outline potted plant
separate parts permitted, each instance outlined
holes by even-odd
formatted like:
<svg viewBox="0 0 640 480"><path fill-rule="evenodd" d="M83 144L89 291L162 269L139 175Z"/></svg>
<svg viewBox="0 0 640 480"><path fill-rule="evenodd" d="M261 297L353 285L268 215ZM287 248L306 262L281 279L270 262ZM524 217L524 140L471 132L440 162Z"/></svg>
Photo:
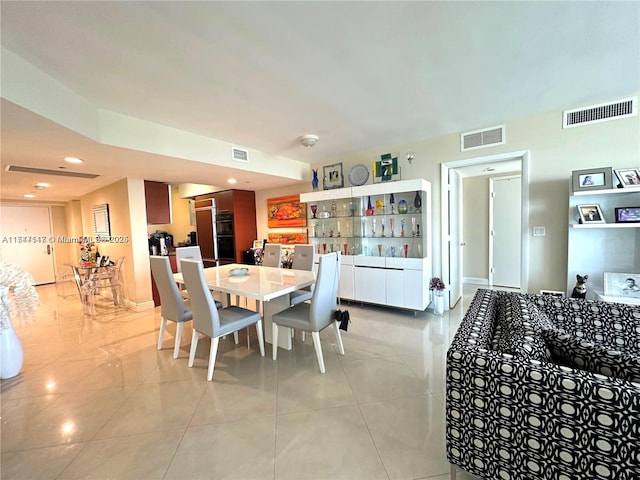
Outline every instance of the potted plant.
<svg viewBox="0 0 640 480"><path fill-rule="evenodd" d="M39 302L38 295L35 289L33 277L16 264L7 264L0 261L0 378L5 379L13 377L20 372L23 361L23 352L22 345L14 330L11 320L11 310L19 317L27 317L33 315ZM12 309L10 303L10 299L15 301Z"/></svg>
<svg viewBox="0 0 640 480"><path fill-rule="evenodd" d="M438 277L433 277L430 281L429 288L433 293L434 314L438 315L442 315L444 312L444 295L443 293L446 287L443 281Z"/></svg>

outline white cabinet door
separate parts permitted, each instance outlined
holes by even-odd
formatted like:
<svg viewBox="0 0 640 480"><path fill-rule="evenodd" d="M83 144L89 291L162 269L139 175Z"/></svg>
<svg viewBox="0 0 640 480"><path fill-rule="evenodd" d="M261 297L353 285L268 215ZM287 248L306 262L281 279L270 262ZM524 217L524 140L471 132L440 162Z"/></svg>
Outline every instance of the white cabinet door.
<svg viewBox="0 0 640 480"><path fill-rule="evenodd" d="M355 283L354 287L355 297L358 301L377 304L385 304L386 300L386 292L385 269L379 268L372 268L355 266L354 275L354 279Z"/></svg>
<svg viewBox="0 0 640 480"><path fill-rule="evenodd" d="M390 306L405 307L404 302L404 285L406 281L404 277L404 270L396 269L385 269L386 275L385 274L386 283L386 304Z"/></svg>
<svg viewBox="0 0 640 480"><path fill-rule="evenodd" d="M342 264L341 268L339 284L339 297L346 299L352 300L355 298L354 293L354 265L346 265Z"/></svg>
<svg viewBox="0 0 640 480"><path fill-rule="evenodd" d="M404 270L403 274L404 286L404 300L403 307L415 310L424 310L428 304L428 286L425 280L426 278L422 270Z"/></svg>

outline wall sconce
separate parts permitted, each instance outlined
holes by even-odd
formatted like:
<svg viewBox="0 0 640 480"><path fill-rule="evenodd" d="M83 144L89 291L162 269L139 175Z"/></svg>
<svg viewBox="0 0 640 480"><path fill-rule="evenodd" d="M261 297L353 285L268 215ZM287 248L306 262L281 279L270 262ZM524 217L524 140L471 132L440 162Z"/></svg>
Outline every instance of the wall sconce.
<svg viewBox="0 0 640 480"><path fill-rule="evenodd" d="M409 164L411 164L415 156L413 151L406 153L406 157Z"/></svg>

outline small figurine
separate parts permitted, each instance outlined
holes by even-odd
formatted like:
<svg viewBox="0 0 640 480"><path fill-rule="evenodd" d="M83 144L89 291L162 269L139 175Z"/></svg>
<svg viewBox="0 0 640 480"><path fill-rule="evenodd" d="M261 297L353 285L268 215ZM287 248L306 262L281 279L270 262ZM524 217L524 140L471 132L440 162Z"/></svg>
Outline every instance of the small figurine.
<svg viewBox="0 0 640 480"><path fill-rule="evenodd" d="M582 276L578 274L576 276L577 281L570 298L582 298L582 299L586 298L586 291L587 293L586 283L589 276L587 275Z"/></svg>

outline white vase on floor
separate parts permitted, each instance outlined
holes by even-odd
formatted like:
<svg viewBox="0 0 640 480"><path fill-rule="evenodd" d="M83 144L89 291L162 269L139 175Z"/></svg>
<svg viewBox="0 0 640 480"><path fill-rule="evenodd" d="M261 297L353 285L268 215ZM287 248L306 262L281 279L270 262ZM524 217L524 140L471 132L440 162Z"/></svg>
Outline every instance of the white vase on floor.
<svg viewBox="0 0 640 480"><path fill-rule="evenodd" d="M444 314L444 295L442 291L440 291L434 290L433 303L434 301L434 314L439 316Z"/></svg>
<svg viewBox="0 0 640 480"><path fill-rule="evenodd" d="M18 375L22 367L23 361L23 348L20 340L16 334L11 322L9 300L9 288L4 286L0 288L0 379L7 379Z"/></svg>

